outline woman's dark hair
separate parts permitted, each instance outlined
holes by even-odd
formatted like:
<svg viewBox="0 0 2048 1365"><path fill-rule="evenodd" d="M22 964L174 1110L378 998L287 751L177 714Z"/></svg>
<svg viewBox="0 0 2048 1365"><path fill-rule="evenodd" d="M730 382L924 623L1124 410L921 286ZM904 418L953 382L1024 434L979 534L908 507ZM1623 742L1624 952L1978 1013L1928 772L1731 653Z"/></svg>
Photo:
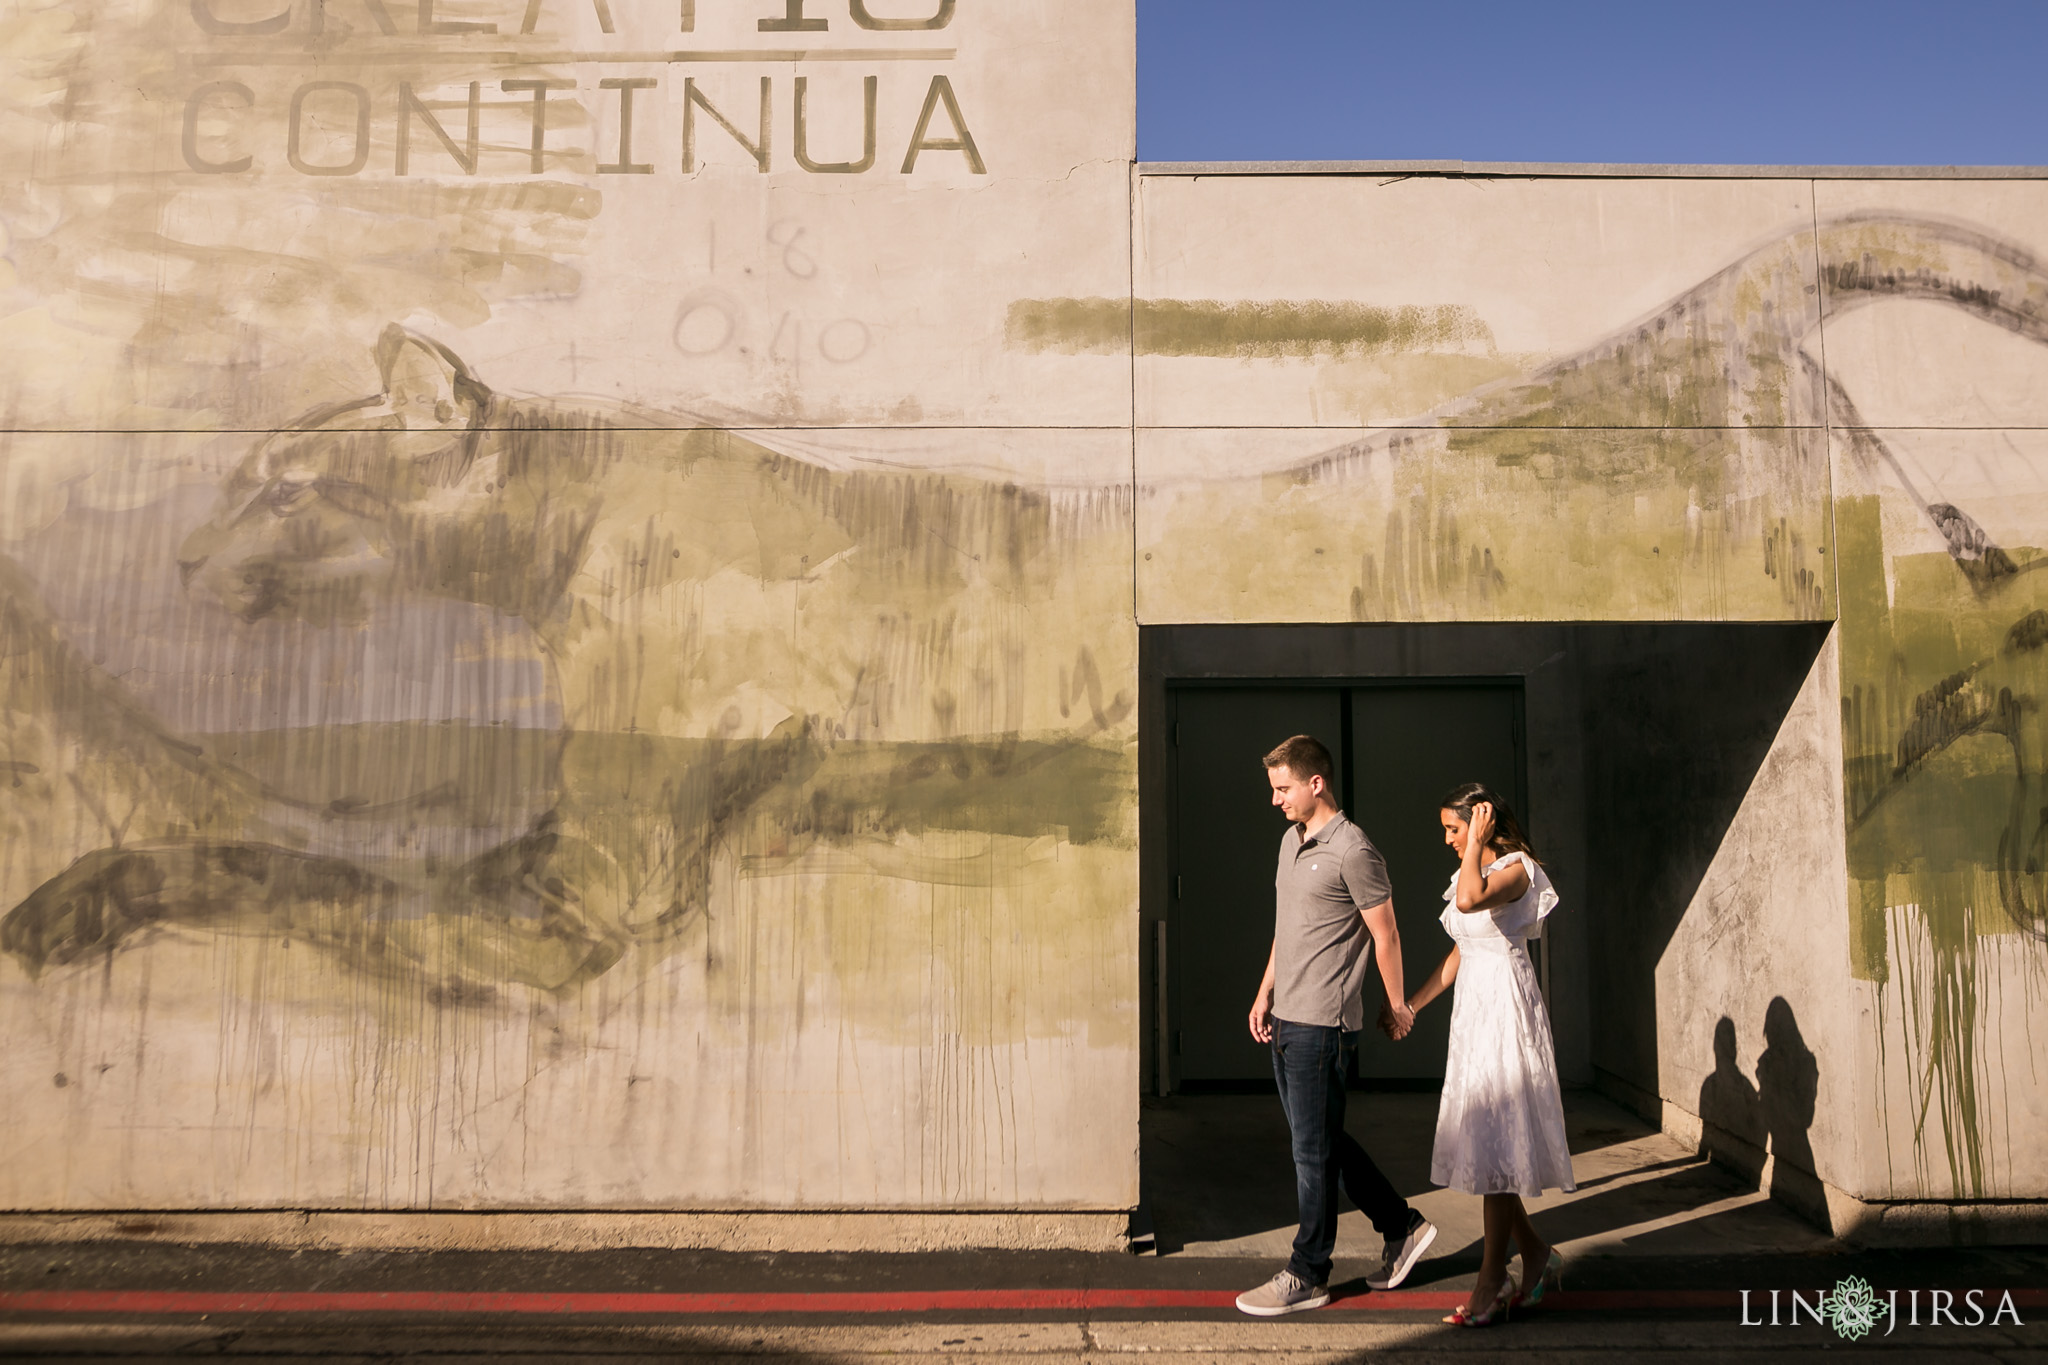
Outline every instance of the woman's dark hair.
<svg viewBox="0 0 2048 1365"><path fill-rule="evenodd" d="M1506 804L1488 787L1481 783L1464 783L1453 789L1440 803L1440 808L1453 811L1469 823L1476 804L1488 803L1493 807L1494 828L1489 844L1505 853L1520 852L1526 854L1542 866L1541 859L1536 856L1512 808Z"/></svg>

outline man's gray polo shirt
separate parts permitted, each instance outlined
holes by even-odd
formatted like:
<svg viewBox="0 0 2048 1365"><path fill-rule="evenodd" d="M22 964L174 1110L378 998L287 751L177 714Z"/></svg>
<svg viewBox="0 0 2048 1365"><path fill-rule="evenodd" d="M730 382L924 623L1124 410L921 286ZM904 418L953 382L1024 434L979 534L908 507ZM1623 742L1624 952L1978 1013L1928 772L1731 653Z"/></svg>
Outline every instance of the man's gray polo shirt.
<svg viewBox="0 0 2048 1365"><path fill-rule="evenodd" d="M1359 912L1391 899L1391 888L1382 856L1352 821L1339 811L1311 838L1304 838L1302 825L1290 825L1281 842L1276 876L1275 967L1274 1015L1292 1023L1361 1029L1364 1022L1361 988L1369 968L1371 939Z"/></svg>

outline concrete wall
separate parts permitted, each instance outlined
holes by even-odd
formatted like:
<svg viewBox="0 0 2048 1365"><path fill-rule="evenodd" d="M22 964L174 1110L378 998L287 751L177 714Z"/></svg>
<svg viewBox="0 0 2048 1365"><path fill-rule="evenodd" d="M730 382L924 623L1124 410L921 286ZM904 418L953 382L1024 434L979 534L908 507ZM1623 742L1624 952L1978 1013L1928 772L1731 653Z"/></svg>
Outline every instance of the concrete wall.
<svg viewBox="0 0 2048 1365"><path fill-rule="evenodd" d="M2048 386L2047 185L1826 185L1820 207L1828 214L1887 214L1864 229L1862 250L1833 264L1824 292L1838 536L1842 547L1841 696L1850 881L1848 925L1852 999L1867 1025L1862 1184L1900 1200L2048 1196L2048 1098L2034 1061L2048 1014L2048 906L2043 900L2044 805L2040 795L2043 596L2033 569L2048 535L2048 504L2042 479ZM1935 236L1902 229L1891 214L1934 216L1951 225Z"/></svg>
<svg viewBox="0 0 2048 1365"><path fill-rule="evenodd" d="M1146 622L1369 620L1826 620L1832 613L1826 455L1811 375L1796 360L1816 318L1811 188L1802 181L1466 181L1432 178L1151 175L1140 179L1135 321L1138 468L1139 616ZM1321 591L1303 594L1286 575L1258 572L1276 542L1317 557ZM1232 479L1257 477L1258 496L1244 496Z"/></svg>
<svg viewBox="0 0 2048 1365"><path fill-rule="evenodd" d="M2038 1199L2047 1194L2032 1051L2044 973L2036 663L2042 639L2029 569L2043 534L2032 452L2047 372L2039 182L1749 175L1523 178L1502 167L1480 176L1253 173L1255 168L1189 167L1140 178L1135 308L1139 616L1143 623L1406 621L1826 622L1841 612L1835 634L1685 641L1663 628L1581 639L1592 1036L1595 1075L1683 1132L1713 1126L1709 1149L1770 1178L1774 1190L1820 1217L1870 1201Z"/></svg>
<svg viewBox="0 0 2048 1365"><path fill-rule="evenodd" d="M1004 340L1010 298L1127 292L1134 24L1130 5L824 1L662 6L445 0L437 6L95 3L19 6L6 27L4 417L0 592L0 976L1 1206L19 1209L1113 1209L1136 1202L1137 1072L1128 355L1021 350Z"/></svg>
<svg viewBox="0 0 2048 1365"><path fill-rule="evenodd" d="M1847 926L1824 908L1840 902L1846 870L1837 838L1839 729L1831 705L1836 654L1826 627L1627 627L1595 636L1582 671L1589 767L1588 816L1606 827L1587 887L1594 915L1596 1066L1603 1086L1754 1179L1770 1178L1773 1192L1824 1224L1830 1219L1821 1181L1852 1189L1859 1175L1863 1032L1841 978Z"/></svg>
<svg viewBox="0 0 2048 1365"><path fill-rule="evenodd" d="M0 127L0 975L0 1207L23 1209L1116 1211L1134 1202L1141 1065L1139 627L1485 623L1772 624L1789 631L1756 667L1659 633L1570 637L1584 749L1584 1023L1560 1020L1567 1062L1719 1126L1860 1200L2048 1197L2030 1040L2044 1005L2040 709L2043 372L2042 182L1750 175L1133 174L1131 6L885 0L678 6L95 1L17 5L3 34ZM1613 801L1650 789L1696 805L1655 867L1602 847ZM1655 1045L1602 1051L1604 1010L1655 1017ZM1649 938L1621 938L1631 885L1663 897ZM1623 717L1679 766L1642 770ZM1657 670L1696 681L1629 710Z"/></svg>

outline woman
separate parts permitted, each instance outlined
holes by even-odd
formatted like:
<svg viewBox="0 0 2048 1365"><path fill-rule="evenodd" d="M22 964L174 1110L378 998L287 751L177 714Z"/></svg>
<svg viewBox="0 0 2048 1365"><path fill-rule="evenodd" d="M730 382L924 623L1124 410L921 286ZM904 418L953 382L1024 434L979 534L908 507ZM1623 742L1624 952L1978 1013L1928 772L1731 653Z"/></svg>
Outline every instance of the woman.
<svg viewBox="0 0 2048 1365"><path fill-rule="evenodd" d="M1462 1326L1486 1326L1516 1303L1535 1303L1560 1282L1562 1259L1534 1230L1522 1202L1550 1187L1574 1190L1549 1022L1526 946L1558 899L1511 810L1481 783L1461 785L1446 797L1439 813L1446 843L1461 859L1441 921L1455 945L1407 1004L1418 1013L1457 981L1431 1176L1434 1182L1484 1196L1483 1261L1471 1299L1443 1321ZM1510 1239L1523 1259L1519 1293L1506 1271Z"/></svg>

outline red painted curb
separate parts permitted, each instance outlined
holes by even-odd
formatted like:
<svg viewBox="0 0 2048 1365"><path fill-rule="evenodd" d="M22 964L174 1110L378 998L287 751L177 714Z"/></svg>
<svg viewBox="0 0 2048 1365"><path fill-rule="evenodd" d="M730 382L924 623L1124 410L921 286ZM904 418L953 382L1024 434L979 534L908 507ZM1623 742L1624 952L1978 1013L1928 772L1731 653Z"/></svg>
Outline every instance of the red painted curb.
<svg viewBox="0 0 2048 1365"><path fill-rule="evenodd" d="M131 1313L217 1313L378 1312L608 1315L758 1313L880 1313L937 1310L1076 1310L1112 1307L1228 1307L1235 1299L1229 1292L1042 1289L1038 1290L682 1293L622 1292L301 1291L253 1292L60 1290L0 1293L0 1311Z"/></svg>
<svg viewBox="0 0 2048 1365"><path fill-rule="evenodd" d="M747 1293L364 1291L315 1291L235 1292L79 1289L0 1292L0 1312L139 1314L384 1313L539 1315L863 1314L944 1311L1078 1311L1112 1309L1186 1309L1235 1307L1235 1292L1149 1289L1060 1289ZM1549 1296L1536 1312L1580 1310L1736 1309L1742 1301L1737 1291L1615 1291L1567 1291ZM1383 1291L1336 1300L1335 1311L1445 1311L1465 1301L1467 1294L1451 1291ZM2032 1309L2048 1307L2048 1290L2009 1290L2015 1306Z"/></svg>

